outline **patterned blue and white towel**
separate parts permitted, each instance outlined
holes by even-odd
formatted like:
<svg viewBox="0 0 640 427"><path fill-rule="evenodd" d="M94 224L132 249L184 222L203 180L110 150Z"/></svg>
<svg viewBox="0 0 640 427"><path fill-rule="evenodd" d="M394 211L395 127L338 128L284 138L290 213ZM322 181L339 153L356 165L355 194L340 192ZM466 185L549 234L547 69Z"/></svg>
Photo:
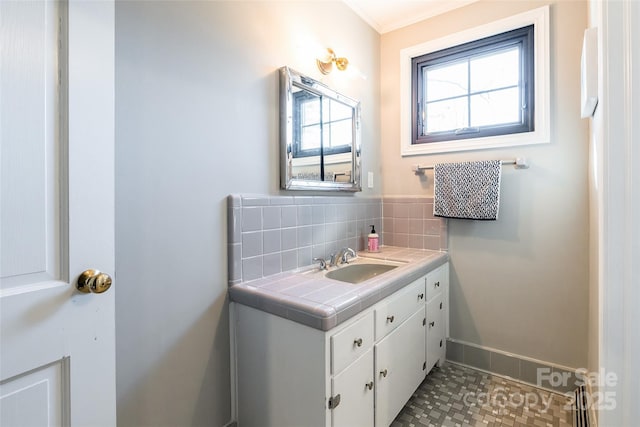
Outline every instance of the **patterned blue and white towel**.
<svg viewBox="0 0 640 427"><path fill-rule="evenodd" d="M500 193L501 171L501 160L496 160L485 161L439 164L434 165L434 216L453 218L484 220L494 220L498 219Z"/></svg>

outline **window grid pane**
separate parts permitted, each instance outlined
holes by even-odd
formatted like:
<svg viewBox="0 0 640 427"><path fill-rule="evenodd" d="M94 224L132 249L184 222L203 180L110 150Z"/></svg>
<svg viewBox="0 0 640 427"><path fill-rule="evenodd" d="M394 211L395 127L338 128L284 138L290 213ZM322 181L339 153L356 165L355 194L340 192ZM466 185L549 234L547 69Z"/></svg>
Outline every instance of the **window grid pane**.
<svg viewBox="0 0 640 427"><path fill-rule="evenodd" d="M351 122L350 118L348 119L338 120L330 123L330 128L329 132L331 140L330 143L330 147L334 148L342 146L351 146L352 140L352 133Z"/></svg>
<svg viewBox="0 0 640 427"><path fill-rule="evenodd" d="M438 132L455 131L462 128L501 125L521 122L519 91L520 62L520 47L511 46L505 49L474 55L464 60L442 64L424 69L423 76L426 82L424 95L425 103L422 132L423 135Z"/></svg>
<svg viewBox="0 0 640 427"><path fill-rule="evenodd" d="M320 125L306 126L302 128L302 134L300 144L302 150L315 149L320 148L321 133L320 129Z"/></svg>
<svg viewBox="0 0 640 427"><path fill-rule="evenodd" d="M450 131L468 126L469 119L468 96L461 97L428 103L426 106L424 134L430 133Z"/></svg>
<svg viewBox="0 0 640 427"><path fill-rule="evenodd" d="M293 149L294 157L304 157L341 153L351 152L354 137L352 125L354 107L337 100L326 96L320 96L309 93L302 93L298 91L293 94L296 105L297 121L300 125L294 129L294 137Z"/></svg>
<svg viewBox="0 0 640 427"><path fill-rule="evenodd" d="M534 131L534 52L533 47L534 25L521 28L413 58L414 74L413 90L417 101L413 108L413 143L435 142Z"/></svg>
<svg viewBox="0 0 640 427"><path fill-rule="evenodd" d="M521 121L521 115L519 91L517 85L516 87L500 90L484 92L470 97L470 108L471 112L470 123L471 127L477 127L518 123Z"/></svg>
<svg viewBox="0 0 640 427"><path fill-rule="evenodd" d="M423 78L426 82L425 89L425 101L430 102L457 97L461 95L467 95L469 90L468 83L468 60L443 64L428 68L425 68Z"/></svg>
<svg viewBox="0 0 640 427"><path fill-rule="evenodd" d="M352 131L351 127L352 109L348 106L334 100L325 98L323 112L324 116L323 123L323 147L328 148L333 148L350 146L352 141Z"/></svg>
<svg viewBox="0 0 640 427"><path fill-rule="evenodd" d="M320 123L320 98L315 98L302 102L301 105L302 109L301 114L301 121L304 126L312 125L316 125Z"/></svg>
<svg viewBox="0 0 640 427"><path fill-rule="evenodd" d="M471 79L470 88L470 92L478 92L495 89L502 87L519 85L520 67L520 50L519 46L514 46L487 54L481 54L474 57L470 58L470 75Z"/></svg>

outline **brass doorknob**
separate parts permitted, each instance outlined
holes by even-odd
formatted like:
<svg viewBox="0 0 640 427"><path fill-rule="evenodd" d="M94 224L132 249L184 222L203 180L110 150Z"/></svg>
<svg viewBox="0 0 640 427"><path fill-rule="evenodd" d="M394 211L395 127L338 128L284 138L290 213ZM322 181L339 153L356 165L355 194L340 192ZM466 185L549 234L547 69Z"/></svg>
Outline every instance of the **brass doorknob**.
<svg viewBox="0 0 640 427"><path fill-rule="evenodd" d="M112 283L112 279L108 274L95 270L90 269L84 271L79 277L76 284L78 291L85 293L102 293L108 290Z"/></svg>

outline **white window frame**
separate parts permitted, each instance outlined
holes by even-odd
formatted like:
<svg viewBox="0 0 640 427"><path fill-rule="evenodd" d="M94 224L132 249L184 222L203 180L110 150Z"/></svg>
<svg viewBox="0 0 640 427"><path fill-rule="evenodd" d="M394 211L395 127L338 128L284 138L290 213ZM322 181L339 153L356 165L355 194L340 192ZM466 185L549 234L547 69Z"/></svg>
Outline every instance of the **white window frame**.
<svg viewBox="0 0 640 427"><path fill-rule="evenodd" d="M400 80L401 87L400 100L401 156L408 156L495 148L550 143L550 49L549 26L549 5L490 23L400 50ZM417 144L412 144L412 104L411 63L413 58L426 54L466 43L527 26L534 24L534 57L535 101L534 122L535 130L531 132L448 141Z"/></svg>

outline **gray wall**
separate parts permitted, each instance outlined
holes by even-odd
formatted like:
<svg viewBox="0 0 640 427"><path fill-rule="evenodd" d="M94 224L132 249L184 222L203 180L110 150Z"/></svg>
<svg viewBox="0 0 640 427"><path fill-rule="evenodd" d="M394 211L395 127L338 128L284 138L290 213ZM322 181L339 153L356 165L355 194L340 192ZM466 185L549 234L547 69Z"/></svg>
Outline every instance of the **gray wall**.
<svg viewBox="0 0 640 427"><path fill-rule="evenodd" d="M497 2L483 1L381 37L340 2L219 2L117 1L116 8L116 228L118 420L120 426L223 425L230 417L229 343L226 286L226 196L231 193L285 194L278 189L278 90L276 69L285 64L319 79L314 62L314 46L332 47L340 55L346 55L367 79L334 73L323 81L363 102L363 169L375 172L375 187L361 195L386 195L432 195L431 180L422 181L410 172L411 164L476 158L477 153L461 153L444 156L401 158L398 137L398 49L550 2L546 1ZM579 119L579 63L582 32L587 22L585 2L552 2L552 144L481 152L483 158L528 156L533 166L527 171L504 170L501 219L494 223L450 222L452 338L570 366L586 365L588 280L587 123Z"/></svg>
<svg viewBox="0 0 640 427"><path fill-rule="evenodd" d="M588 350L589 261L588 152L588 121L580 118L580 60L583 32L587 24L587 3L583 1L526 1L510 2L485 0L383 35L381 41L381 115L383 190L385 196L409 194L433 195L433 173L427 173L427 179L419 179L410 172L412 165L440 162L528 157L531 169L521 170L505 167L502 182L500 219L495 222L449 220L449 246L451 257L451 338L570 367L586 367ZM550 3L551 77L551 144L425 156L401 157L399 141L399 51L404 48L541 6Z"/></svg>
<svg viewBox="0 0 640 427"><path fill-rule="evenodd" d="M231 420L226 255L226 196L231 193L257 193L284 194L279 190L278 143L278 99L277 68L286 64L317 79L321 78L314 62L314 46L331 47L350 61L367 78L335 72L323 81L363 102L363 169L375 173L375 187L357 196L380 195L379 134L379 36L341 2L219 2L117 1L116 6L116 173L117 379L118 423L122 426L220 426Z"/></svg>

